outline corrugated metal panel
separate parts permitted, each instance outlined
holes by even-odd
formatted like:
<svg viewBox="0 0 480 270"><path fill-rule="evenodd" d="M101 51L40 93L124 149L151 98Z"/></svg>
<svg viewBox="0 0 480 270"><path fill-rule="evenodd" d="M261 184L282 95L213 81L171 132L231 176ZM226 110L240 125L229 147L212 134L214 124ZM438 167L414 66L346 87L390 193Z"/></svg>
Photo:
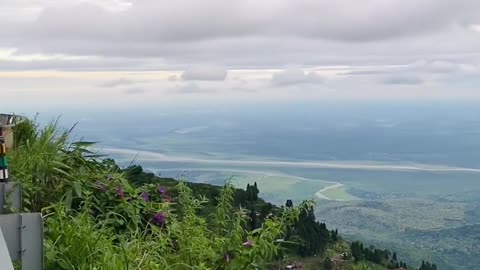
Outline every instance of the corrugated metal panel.
<svg viewBox="0 0 480 270"><path fill-rule="evenodd" d="M19 212L21 211L21 200L22 202L21 196L21 192L19 187L16 183L10 182L12 183L0 183L0 214L2 214L8 212L7 210L11 207L14 211Z"/></svg>
<svg viewBox="0 0 480 270"><path fill-rule="evenodd" d="M27 270L43 270L43 221L40 213L27 213L25 214L21 214L22 218L21 240L22 254L21 259L22 265L22 269Z"/></svg>
<svg viewBox="0 0 480 270"><path fill-rule="evenodd" d="M0 229L0 270L14 270L9 253L1 228Z"/></svg>
<svg viewBox="0 0 480 270"><path fill-rule="evenodd" d="M20 214L8 214L6 215L0 215L0 227L2 230L4 237L6 243L10 254L11 259L15 261L20 260L21 242L20 232L21 222L21 218Z"/></svg>

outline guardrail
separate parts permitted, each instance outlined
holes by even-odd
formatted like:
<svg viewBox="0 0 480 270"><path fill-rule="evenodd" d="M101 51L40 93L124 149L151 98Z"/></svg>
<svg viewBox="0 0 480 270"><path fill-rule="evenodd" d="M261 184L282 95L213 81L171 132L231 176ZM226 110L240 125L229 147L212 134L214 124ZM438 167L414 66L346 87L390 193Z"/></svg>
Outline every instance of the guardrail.
<svg viewBox="0 0 480 270"><path fill-rule="evenodd" d="M22 209L22 195L21 188L16 182L9 182L9 177L7 153L14 145L13 129L18 122L25 118L9 114L0 114L0 270L13 270L13 262L19 262L22 270L43 270L43 221L40 213L21 213Z"/></svg>

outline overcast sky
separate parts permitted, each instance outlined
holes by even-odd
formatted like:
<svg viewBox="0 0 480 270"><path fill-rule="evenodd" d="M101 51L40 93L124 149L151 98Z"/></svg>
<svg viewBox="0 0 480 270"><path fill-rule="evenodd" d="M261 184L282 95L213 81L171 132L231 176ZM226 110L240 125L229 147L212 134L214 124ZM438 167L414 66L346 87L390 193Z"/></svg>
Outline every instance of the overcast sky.
<svg viewBox="0 0 480 270"><path fill-rule="evenodd" d="M247 0L206 0L0 0L0 98L24 104L41 104L49 106L67 102L77 105L118 105L145 103L182 102L217 102L313 100L450 100L455 99L480 100L480 1L476 0Z"/></svg>

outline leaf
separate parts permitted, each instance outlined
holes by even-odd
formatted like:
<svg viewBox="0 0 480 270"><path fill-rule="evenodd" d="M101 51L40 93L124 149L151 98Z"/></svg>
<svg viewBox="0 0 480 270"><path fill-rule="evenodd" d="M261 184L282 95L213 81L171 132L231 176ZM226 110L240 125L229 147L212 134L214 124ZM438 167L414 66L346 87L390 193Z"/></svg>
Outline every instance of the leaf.
<svg viewBox="0 0 480 270"><path fill-rule="evenodd" d="M122 184L124 188L131 192L133 189L133 188L128 181L128 179L127 181L124 177L120 177L119 179Z"/></svg>
<svg viewBox="0 0 480 270"><path fill-rule="evenodd" d="M73 142L72 145L82 147L87 147L92 146L96 144L96 142L84 141L76 141L78 142Z"/></svg>
<svg viewBox="0 0 480 270"><path fill-rule="evenodd" d="M73 183L76 194L78 197L82 197L82 184L79 182L75 182Z"/></svg>
<svg viewBox="0 0 480 270"><path fill-rule="evenodd" d="M65 207L68 212L69 211L71 210L72 200L73 200L72 191L70 190L66 192Z"/></svg>

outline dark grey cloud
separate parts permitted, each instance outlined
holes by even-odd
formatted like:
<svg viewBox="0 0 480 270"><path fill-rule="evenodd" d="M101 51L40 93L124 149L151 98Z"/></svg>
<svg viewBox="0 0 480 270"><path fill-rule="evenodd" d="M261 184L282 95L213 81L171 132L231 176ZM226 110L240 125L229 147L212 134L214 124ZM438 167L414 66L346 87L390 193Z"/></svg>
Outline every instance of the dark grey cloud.
<svg viewBox="0 0 480 270"><path fill-rule="evenodd" d="M265 0L261 2L245 1L226 2L222 0L193 1L185 0L170 1L162 0L133 0L130 8L122 12L112 12L92 3L85 3L64 7L51 6L43 10L31 30L22 28L37 38L49 35L54 39L61 39L134 40L153 41L192 40L249 35L286 35L339 40L368 41L389 38L403 35L420 33L447 26L454 23L461 24L467 23L477 18L480 2L473 0L396 0L387 2L379 0L368 0L357 2L346 0L331 1L327 0Z"/></svg>
<svg viewBox="0 0 480 270"><path fill-rule="evenodd" d="M193 1L185 0L171 1L161 0L131 0L131 7L121 12L113 12L105 9L105 4L99 5L94 2L63 1L63 5L48 5L39 15L37 19L30 22L10 24L0 28L1 43L27 50L38 49L68 53L121 55L134 50L137 55L148 54L165 55L180 43L197 43L188 45L195 46L201 41L216 42L226 39L237 39L260 36L272 38L277 37L284 40L293 39L315 39L343 41L348 43L375 41L422 34L447 28L453 25L466 25L479 21L480 2L475 0L394 0L386 2L382 0L351 1L347 0L332 1L328 0L275 0L226 2L222 0ZM285 43L276 43L279 48L285 47ZM68 2L78 4L67 6ZM33 45L26 41L34 41Z"/></svg>
<svg viewBox="0 0 480 270"><path fill-rule="evenodd" d="M222 75L200 74L196 71L189 71L190 65L202 66L206 63L240 69L277 68L292 64L305 67L321 65L363 65L406 64L422 59L442 59L431 67L431 73L446 73L451 72L447 62L475 63L480 61L480 55L466 55L477 52L480 45L480 33L473 31L469 25L480 22L480 0L368 0L362 1L340 0L297 0L232 1L216 0L197 1L185 0L172 1L160 0L130 0L131 5L121 11L108 7L119 1L101 0L6 0L10 9L17 7L22 10L17 17L24 16L22 20L0 20L0 47L19 48L18 54L34 53L97 56L97 59L66 61L62 60L19 62L0 60L0 70L28 70L55 69L76 71L87 70L187 70L182 78L186 80L222 80ZM29 15L32 7L39 9L37 17ZM354 71L348 75L370 72L374 71Z"/></svg>

